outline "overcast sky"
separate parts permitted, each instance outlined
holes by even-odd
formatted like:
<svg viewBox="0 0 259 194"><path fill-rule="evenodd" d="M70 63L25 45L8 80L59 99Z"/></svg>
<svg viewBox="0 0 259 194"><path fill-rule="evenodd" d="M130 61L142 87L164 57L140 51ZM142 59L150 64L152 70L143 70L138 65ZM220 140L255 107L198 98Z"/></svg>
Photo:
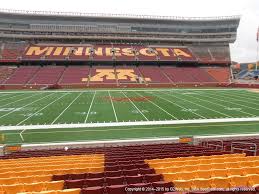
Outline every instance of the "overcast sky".
<svg viewBox="0 0 259 194"><path fill-rule="evenodd" d="M241 15L242 17L238 31L238 37L236 42L231 46L232 60L240 62L251 62L256 60L256 46L257 48L256 35L257 29L259 25L259 0L43 0L39 1L35 0L2 0L0 4L0 8L9 9L34 10L53 11L75 12L94 13L110 13L125 14L123 13L132 14L151 15L174 16L205 17L208 16L218 16Z"/></svg>

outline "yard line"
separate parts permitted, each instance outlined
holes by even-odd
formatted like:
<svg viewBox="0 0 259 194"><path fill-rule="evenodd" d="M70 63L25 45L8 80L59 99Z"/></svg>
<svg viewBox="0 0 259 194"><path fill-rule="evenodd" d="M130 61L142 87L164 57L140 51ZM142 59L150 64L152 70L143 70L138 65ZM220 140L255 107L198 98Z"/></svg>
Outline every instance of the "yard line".
<svg viewBox="0 0 259 194"><path fill-rule="evenodd" d="M2 106L0 106L0 108L4 107L11 104L24 100L32 97L36 95L40 95L36 93L37 94L34 94L24 98L11 102ZM41 92L40 94L42 94Z"/></svg>
<svg viewBox="0 0 259 194"><path fill-rule="evenodd" d="M157 96L157 97L162 99L166 101L179 107L183 109L186 109L186 107L184 107L178 104L167 99L157 95L153 94L153 95ZM194 112L195 111L190 110L190 112L202 118L207 119L207 118L199 114Z"/></svg>
<svg viewBox="0 0 259 194"><path fill-rule="evenodd" d="M233 102L229 102L229 103L239 106L245 107L250 109L257 110L259 111L259 109L248 106L241 104L240 104ZM206 95L207 97L217 100L226 102L223 100L219 100L221 99L211 97L208 95ZM231 99L233 98L229 97L225 96L225 98ZM221 96L216 95L212 95L212 96L219 97ZM240 100L238 101L244 102L246 101L242 101Z"/></svg>
<svg viewBox="0 0 259 194"><path fill-rule="evenodd" d="M84 122L85 124L88 119L92 106L96 95L96 91L95 91L90 105L88 111L87 115Z"/></svg>
<svg viewBox="0 0 259 194"><path fill-rule="evenodd" d="M109 96L112 106L114 114L116 121L117 123L118 121L117 114L116 113L112 99L110 93L110 91L108 91Z"/></svg>
<svg viewBox="0 0 259 194"><path fill-rule="evenodd" d="M123 92L122 92L126 98L128 98L131 103L138 111L148 122L150 120L144 115L142 111L139 110L139 109L131 99Z"/></svg>
<svg viewBox="0 0 259 194"><path fill-rule="evenodd" d="M258 105L258 103L256 103L248 101L247 100L251 100L250 99L243 97L237 95L237 96L230 95L226 94L221 94L219 95L226 96L228 98L230 98L234 101L239 101L251 104L256 105ZM245 99L246 101L242 100L241 99ZM238 98L239 98L239 99L235 99ZM259 110L258 108L257 110Z"/></svg>
<svg viewBox="0 0 259 194"><path fill-rule="evenodd" d="M15 96L5 98L0 100L0 103L2 101L11 99L20 95L20 94L16 95L13 95ZM6 95L10 95L9 94L7 94L3 96L7 97L6 96ZM3 97L2 95L1 98ZM23 93L23 95L24 95L24 94ZM21 96L22 96L22 95L21 94Z"/></svg>
<svg viewBox="0 0 259 194"><path fill-rule="evenodd" d="M180 100L184 100L185 101L196 105L202 107L206 109L217 113L223 115L227 117L232 118L231 116L226 114L213 109L207 107L200 104L198 104L194 102L187 100L183 98L181 98L181 99L177 97L174 95L170 95L166 93L164 94L171 96L172 96ZM200 99L200 100L205 101L205 100Z"/></svg>
<svg viewBox="0 0 259 194"><path fill-rule="evenodd" d="M34 101L19 108L21 108L21 109L30 105L43 99L45 99L45 98L50 96L54 94L55 93L51 94L50 94L41 98ZM16 111L16 109L14 109L14 110L4 115L0 116L0 118L2 118Z"/></svg>
<svg viewBox="0 0 259 194"><path fill-rule="evenodd" d="M256 115L243 111L239 110L235 110L235 111L239 112L252 116L256 117ZM229 107L220 104L205 100L203 101L206 101L212 104L215 104L222 107L227 108ZM221 99L211 97L207 94L206 93L206 97L216 100L222 101L225 102L224 100L219 100ZM231 102L227 102L230 103L240 106L240 104L233 103ZM203 95L200 95L197 93L196 92L197 95L201 96ZM194 96L193 98L195 98Z"/></svg>
<svg viewBox="0 0 259 194"><path fill-rule="evenodd" d="M82 92L75 98L74 99L61 113L55 118L51 124L54 124L63 114L77 99L84 93Z"/></svg>
<svg viewBox="0 0 259 194"><path fill-rule="evenodd" d="M22 124L24 122L36 114L45 109L51 105L65 96L69 94L67 93L65 93L65 94L53 101L45 106L39 110L32 114L28 117L22 121L17 124L18 125Z"/></svg>
<svg viewBox="0 0 259 194"><path fill-rule="evenodd" d="M161 107L155 103L151 101L142 95L136 92L135 91L136 94L142 97L143 97L148 101L163 111L169 115L173 118L177 120L179 119L177 118L173 115L167 111L165 110Z"/></svg>
<svg viewBox="0 0 259 194"><path fill-rule="evenodd" d="M236 96L240 98L245 98L247 101L248 99L251 100L258 102L259 96L258 97L256 96L250 96L249 94L245 95L235 92L234 96L235 94L235 98ZM225 91L224 93L226 93Z"/></svg>

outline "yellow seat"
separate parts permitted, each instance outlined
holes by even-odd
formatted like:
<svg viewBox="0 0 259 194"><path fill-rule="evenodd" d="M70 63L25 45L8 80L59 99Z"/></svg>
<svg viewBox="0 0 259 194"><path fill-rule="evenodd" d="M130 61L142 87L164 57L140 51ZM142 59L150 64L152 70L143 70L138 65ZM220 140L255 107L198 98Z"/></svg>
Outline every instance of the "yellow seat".
<svg viewBox="0 0 259 194"><path fill-rule="evenodd" d="M259 174L259 168L257 167L244 167L243 170L244 175L255 174Z"/></svg>
<svg viewBox="0 0 259 194"><path fill-rule="evenodd" d="M200 160L198 159L194 160L189 160L185 161L185 165L199 165L200 164Z"/></svg>
<svg viewBox="0 0 259 194"><path fill-rule="evenodd" d="M189 172L193 171L197 171L198 169L198 165L185 165L187 166L183 166L183 171Z"/></svg>
<svg viewBox="0 0 259 194"><path fill-rule="evenodd" d="M19 184L19 180L17 178L13 177L14 178L0 178L0 185L8 185Z"/></svg>
<svg viewBox="0 0 259 194"><path fill-rule="evenodd" d="M15 194L20 192L24 192L24 186L21 184L17 184L13 185L2 185L1 187L3 192L4 190L5 194Z"/></svg>
<svg viewBox="0 0 259 194"><path fill-rule="evenodd" d="M224 163L213 163L212 166L213 169L226 169L226 164Z"/></svg>
<svg viewBox="0 0 259 194"><path fill-rule="evenodd" d="M64 181L54 181L52 182L46 182L45 184L46 190L62 190L64 186Z"/></svg>
<svg viewBox="0 0 259 194"><path fill-rule="evenodd" d="M228 174L227 172L228 176L238 175L242 176L240 175L244 175L244 173L243 168L230 168L232 169L228 169Z"/></svg>
<svg viewBox="0 0 259 194"><path fill-rule="evenodd" d="M228 173L227 169L215 169L214 171L213 169L211 176L214 177L227 177L227 173Z"/></svg>
<svg viewBox="0 0 259 194"><path fill-rule="evenodd" d="M231 187L245 187L249 186L248 184L249 178L246 176L230 176L229 179L230 177L230 181Z"/></svg>
<svg viewBox="0 0 259 194"><path fill-rule="evenodd" d="M179 173L164 173L163 176L165 181L170 182L174 181L175 180L179 180Z"/></svg>
<svg viewBox="0 0 259 194"><path fill-rule="evenodd" d="M199 159L199 164L202 164L200 165L204 164L205 165L212 164L212 160L210 159L201 159L200 161Z"/></svg>
<svg viewBox="0 0 259 194"><path fill-rule="evenodd" d="M173 183L175 187L176 191L190 191L191 189L192 184L192 180L176 180L174 181L173 182Z"/></svg>
<svg viewBox="0 0 259 194"><path fill-rule="evenodd" d="M231 187L230 182L230 178L218 177L213 177L215 178L211 179L211 184L212 188L223 189L229 189Z"/></svg>
<svg viewBox="0 0 259 194"><path fill-rule="evenodd" d="M57 191L57 194L80 194L80 189L65 189L67 190L63 190Z"/></svg>
<svg viewBox="0 0 259 194"><path fill-rule="evenodd" d="M224 163L226 161L225 158L212 158L211 161L213 163Z"/></svg>
<svg viewBox="0 0 259 194"><path fill-rule="evenodd" d="M255 167L256 165L254 161L243 161L239 162L241 167Z"/></svg>
<svg viewBox="0 0 259 194"><path fill-rule="evenodd" d="M204 165L199 165L198 168L200 170L209 170L213 167L209 164L202 164Z"/></svg>
<svg viewBox="0 0 259 194"><path fill-rule="evenodd" d="M28 184L24 184L24 191L27 192L40 192L45 190L45 186L44 183L32 183Z"/></svg>
<svg viewBox="0 0 259 194"><path fill-rule="evenodd" d="M178 179L181 180L186 180L195 179L197 177L195 172L181 172L183 173L179 173Z"/></svg>
<svg viewBox="0 0 259 194"><path fill-rule="evenodd" d="M197 178L200 179L207 179L211 178L212 174L213 174L213 170L200 170L202 171L197 171L196 174Z"/></svg>
<svg viewBox="0 0 259 194"><path fill-rule="evenodd" d="M227 169L228 168L241 168L242 166L241 167L240 162L227 162L225 164Z"/></svg>
<svg viewBox="0 0 259 194"><path fill-rule="evenodd" d="M248 177L248 185L252 187L255 185L259 184L259 175L257 174L252 174L245 176Z"/></svg>
<svg viewBox="0 0 259 194"><path fill-rule="evenodd" d="M209 179L193 179L192 182L191 189L193 190L197 190L204 191L209 190L209 189L211 186L211 180Z"/></svg>

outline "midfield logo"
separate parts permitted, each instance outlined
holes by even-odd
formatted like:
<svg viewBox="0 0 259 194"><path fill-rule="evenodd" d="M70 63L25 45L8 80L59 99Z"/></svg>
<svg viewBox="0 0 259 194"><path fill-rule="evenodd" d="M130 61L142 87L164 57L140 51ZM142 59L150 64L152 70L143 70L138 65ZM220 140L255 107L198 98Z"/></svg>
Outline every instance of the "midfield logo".
<svg viewBox="0 0 259 194"><path fill-rule="evenodd" d="M93 75L90 79L91 82L101 82L105 80L116 80L116 77L114 69L97 69L96 71L96 75ZM116 69L117 75L118 80L122 80L137 81L137 80L139 76L135 73L134 69ZM143 78L147 81L151 81L151 79L149 78ZM88 81L88 78L83 78L82 81Z"/></svg>

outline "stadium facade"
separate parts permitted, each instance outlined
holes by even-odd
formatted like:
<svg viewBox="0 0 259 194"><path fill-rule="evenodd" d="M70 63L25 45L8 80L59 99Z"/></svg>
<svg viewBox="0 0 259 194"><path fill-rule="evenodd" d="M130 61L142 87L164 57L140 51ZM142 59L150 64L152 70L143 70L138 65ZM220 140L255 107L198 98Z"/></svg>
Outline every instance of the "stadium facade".
<svg viewBox="0 0 259 194"><path fill-rule="evenodd" d="M69 13L1 10L0 15L0 39L1 43L0 60L1 65L16 65L20 68L2 69L2 77L1 84L6 86L11 85L36 85L40 86L49 85L80 85L88 86L92 84L106 83L119 86L125 84L150 85L154 84L171 85L187 83L228 83L231 76L230 66L231 62L229 44L235 42L240 18L239 16L207 18L163 17L155 16L149 16ZM40 77L48 77L49 72L56 72L56 78L48 82ZM73 74L85 71L84 76L72 80ZM24 76L28 77L21 82L17 80ZM81 65L77 70L75 65ZM178 73L183 78L177 78ZM81 69L83 64L86 69ZM44 66L39 69L39 65Z"/></svg>

